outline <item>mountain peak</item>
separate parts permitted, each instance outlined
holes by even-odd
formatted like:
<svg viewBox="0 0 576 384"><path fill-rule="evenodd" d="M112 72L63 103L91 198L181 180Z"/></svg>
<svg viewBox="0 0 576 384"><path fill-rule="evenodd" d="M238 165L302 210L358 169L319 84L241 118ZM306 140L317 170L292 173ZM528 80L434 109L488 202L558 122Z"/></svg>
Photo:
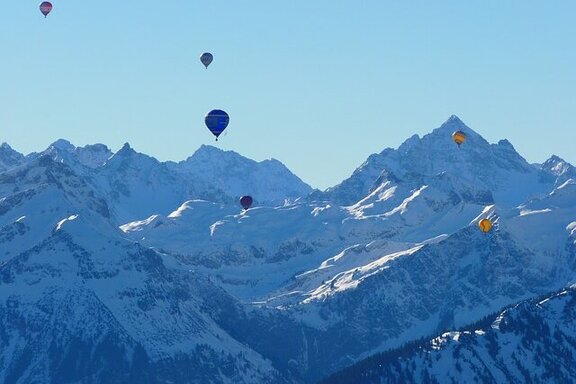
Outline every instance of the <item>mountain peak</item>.
<svg viewBox="0 0 576 384"><path fill-rule="evenodd" d="M192 157L216 156L221 156L224 154L232 154L240 156L240 155L235 152L230 150L226 151L211 145L202 144L189 158Z"/></svg>
<svg viewBox="0 0 576 384"><path fill-rule="evenodd" d="M498 203L507 206L512 205L547 188L545 183L533 182L530 188L523 188L521 194L513 192L518 188L510 181L513 173L517 180L528 180L539 171L518 154L510 142L502 139L498 144L491 144L462 121L457 115L452 115L439 127L421 137L415 135L405 141L397 150L387 149L376 155L369 156L366 162L356 169L350 178L328 191L330 197L342 204L352 205L375 189L384 181L380 176L383 171L394 174L398 180L417 184L435 177L443 172L447 172L456 179L467 180L466 185L472 185L474 190L481 191L490 190L494 192ZM460 147L453 142L452 134L456 131L463 131L467 137L465 143Z"/></svg>
<svg viewBox="0 0 576 384"><path fill-rule="evenodd" d="M90 150L96 152L108 152L109 150L108 146L104 144L100 143L95 143L97 144L89 144L84 146L83 148L87 150Z"/></svg>
<svg viewBox="0 0 576 384"><path fill-rule="evenodd" d="M69 152L72 152L77 148L67 140L63 139L59 139L49 145L49 148L53 148L57 150L61 150Z"/></svg>
<svg viewBox="0 0 576 384"><path fill-rule="evenodd" d="M23 157L23 155L18 152L11 147L10 145L5 142L1 144L0 145L0 153L3 154L3 157L8 156L14 156Z"/></svg>
<svg viewBox="0 0 576 384"><path fill-rule="evenodd" d="M132 148L128 142L126 142L121 148L121 149L117 151L114 155L114 157L123 157L128 156L132 154L136 153L133 148Z"/></svg>
<svg viewBox="0 0 576 384"><path fill-rule="evenodd" d="M4 141L1 145L0 143L0 149L5 150L12 150L11 146L9 145L5 142Z"/></svg>
<svg viewBox="0 0 576 384"><path fill-rule="evenodd" d="M210 145L202 144L192 155L192 156L201 155L208 155L221 154L227 152L228 152L214 146Z"/></svg>
<svg viewBox="0 0 576 384"><path fill-rule="evenodd" d="M500 141L499 139L498 145L506 147L509 147L514 148L512 144L509 140L505 139L501 139Z"/></svg>
<svg viewBox="0 0 576 384"><path fill-rule="evenodd" d="M23 155L12 148L5 142L0 145L0 171L2 171L17 165L23 161L24 157Z"/></svg>
<svg viewBox="0 0 576 384"><path fill-rule="evenodd" d="M97 143L99 144L85 145L84 147L80 147L76 148L76 154L79 160L82 164L91 168L96 168L102 166L113 154L107 146L103 144Z"/></svg>
<svg viewBox="0 0 576 384"><path fill-rule="evenodd" d="M552 155L549 159L544 162L541 167L544 171L548 172L557 178L556 183L558 185L562 184L567 180L571 178L576 179L576 167L566 161L558 156Z"/></svg>
<svg viewBox="0 0 576 384"><path fill-rule="evenodd" d="M455 130L469 129L467 125L457 116L456 115L452 115L441 125L440 129L445 128L449 128Z"/></svg>
<svg viewBox="0 0 576 384"><path fill-rule="evenodd" d="M452 114L445 122L444 124L452 124L465 125L465 123L456 115Z"/></svg>
<svg viewBox="0 0 576 384"><path fill-rule="evenodd" d="M234 151L230 150L225 150L209 145L205 145L203 144L189 157L181 163L191 165L201 163L212 163L217 159L219 164L223 167L228 167L232 164L242 164L251 166L255 166L257 163L256 161L245 157ZM217 163L212 165L217 166Z"/></svg>
<svg viewBox="0 0 576 384"><path fill-rule="evenodd" d="M475 142L475 146L478 147L479 145L487 147L490 144L480 135L470 128L456 115L451 115L442 125L431 132L421 137L416 134L407 139L398 149L403 153L410 151L422 151L423 149L430 150L435 149L440 151L444 151L449 149L453 150L457 147L453 144L452 135L455 131L463 131L467 137L467 141L471 140Z"/></svg>
<svg viewBox="0 0 576 384"><path fill-rule="evenodd" d="M565 160L560 157L556 155L552 155L549 159L544 162L544 165L552 165L565 162Z"/></svg>
<svg viewBox="0 0 576 384"><path fill-rule="evenodd" d="M198 148L199 149L195 152L201 151L214 152L223 152L225 151L221 149L211 145L203 144Z"/></svg>

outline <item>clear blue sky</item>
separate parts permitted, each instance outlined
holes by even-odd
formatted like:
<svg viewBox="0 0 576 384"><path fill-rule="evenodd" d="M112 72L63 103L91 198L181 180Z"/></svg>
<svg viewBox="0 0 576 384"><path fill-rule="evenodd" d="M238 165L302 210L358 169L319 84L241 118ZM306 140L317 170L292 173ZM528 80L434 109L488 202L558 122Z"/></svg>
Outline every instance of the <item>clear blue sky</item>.
<svg viewBox="0 0 576 384"><path fill-rule="evenodd" d="M39 1L5 0L0 15L0 142L6 141L21 152L40 151L60 137L80 146L101 141L117 151L124 142L161 160L183 160L203 144L213 144L257 160L277 158L313 187L324 188L342 181L372 153L397 146L414 133L426 134L454 113L491 142L507 137L530 162L542 162L553 152L576 165L576 0L430 0L426 1L346 0L249 0L89 1L53 0L54 10L45 20L38 10ZM202 122L206 111L216 108L225 109L232 118L226 134L217 144ZM197 60L203 51L213 52L215 60L207 71Z"/></svg>

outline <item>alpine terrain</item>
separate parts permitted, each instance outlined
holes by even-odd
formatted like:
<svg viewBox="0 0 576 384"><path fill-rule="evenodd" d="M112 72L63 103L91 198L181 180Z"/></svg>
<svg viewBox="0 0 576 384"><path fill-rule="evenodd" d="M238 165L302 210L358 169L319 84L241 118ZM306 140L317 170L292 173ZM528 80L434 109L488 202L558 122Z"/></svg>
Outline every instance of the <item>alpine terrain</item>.
<svg viewBox="0 0 576 384"><path fill-rule="evenodd" d="M556 155L541 164L529 164L506 139L492 145L453 115L430 134L410 137L398 148L371 155L345 181L324 191L314 190L276 160L254 161L235 153L204 145L183 162L160 162L125 145L115 153L102 144L79 147L60 139L41 152L22 155L6 144L0 145L0 383L221 383L410 382L576 382L576 284L576 169ZM466 142L458 147L450 137L455 130L466 134ZM254 198L252 207L244 211L238 201L245 194ZM478 228L478 220L490 219L494 227L486 234Z"/></svg>

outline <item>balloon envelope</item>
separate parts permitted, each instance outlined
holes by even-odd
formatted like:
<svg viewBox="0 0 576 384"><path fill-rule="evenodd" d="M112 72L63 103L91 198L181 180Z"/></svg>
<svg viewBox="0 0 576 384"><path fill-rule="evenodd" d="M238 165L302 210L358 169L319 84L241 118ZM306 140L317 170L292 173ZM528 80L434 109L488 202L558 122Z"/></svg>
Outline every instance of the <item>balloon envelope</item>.
<svg viewBox="0 0 576 384"><path fill-rule="evenodd" d="M249 209L251 206L253 202L253 200L251 196L244 196L240 198L240 203L245 210Z"/></svg>
<svg viewBox="0 0 576 384"><path fill-rule="evenodd" d="M482 219L478 224L481 230L485 233L489 232L491 230L492 226L492 222L488 219Z"/></svg>
<svg viewBox="0 0 576 384"><path fill-rule="evenodd" d="M39 7L42 14L46 17L51 11L53 7L51 3L47 1L45 1L41 3Z"/></svg>
<svg viewBox="0 0 576 384"><path fill-rule="evenodd" d="M206 52L201 55L200 60L205 67L208 68L208 67L211 63L213 60L213 56L211 53L207 52Z"/></svg>
<svg viewBox="0 0 576 384"><path fill-rule="evenodd" d="M452 135L452 140L453 138L454 142L460 146L462 144L466 141L466 135L464 132L460 131L455 131Z"/></svg>
<svg viewBox="0 0 576 384"><path fill-rule="evenodd" d="M217 139L220 134L225 130L228 125L229 121L229 117L227 113L221 110L212 110L206 115L205 119L205 123L209 130L215 135Z"/></svg>

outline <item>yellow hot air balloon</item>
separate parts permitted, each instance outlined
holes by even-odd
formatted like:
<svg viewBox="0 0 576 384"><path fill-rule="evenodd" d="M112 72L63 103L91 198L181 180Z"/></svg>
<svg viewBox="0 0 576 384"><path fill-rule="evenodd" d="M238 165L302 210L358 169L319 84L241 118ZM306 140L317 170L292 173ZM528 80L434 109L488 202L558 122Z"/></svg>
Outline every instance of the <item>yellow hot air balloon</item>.
<svg viewBox="0 0 576 384"><path fill-rule="evenodd" d="M455 143L459 146L462 144L466 141L466 135L464 132L460 131L456 131L452 134L452 138Z"/></svg>
<svg viewBox="0 0 576 384"><path fill-rule="evenodd" d="M489 232L491 229L493 225L491 221L491 220L485 218L485 219L480 220L478 224L481 230L485 233Z"/></svg>

